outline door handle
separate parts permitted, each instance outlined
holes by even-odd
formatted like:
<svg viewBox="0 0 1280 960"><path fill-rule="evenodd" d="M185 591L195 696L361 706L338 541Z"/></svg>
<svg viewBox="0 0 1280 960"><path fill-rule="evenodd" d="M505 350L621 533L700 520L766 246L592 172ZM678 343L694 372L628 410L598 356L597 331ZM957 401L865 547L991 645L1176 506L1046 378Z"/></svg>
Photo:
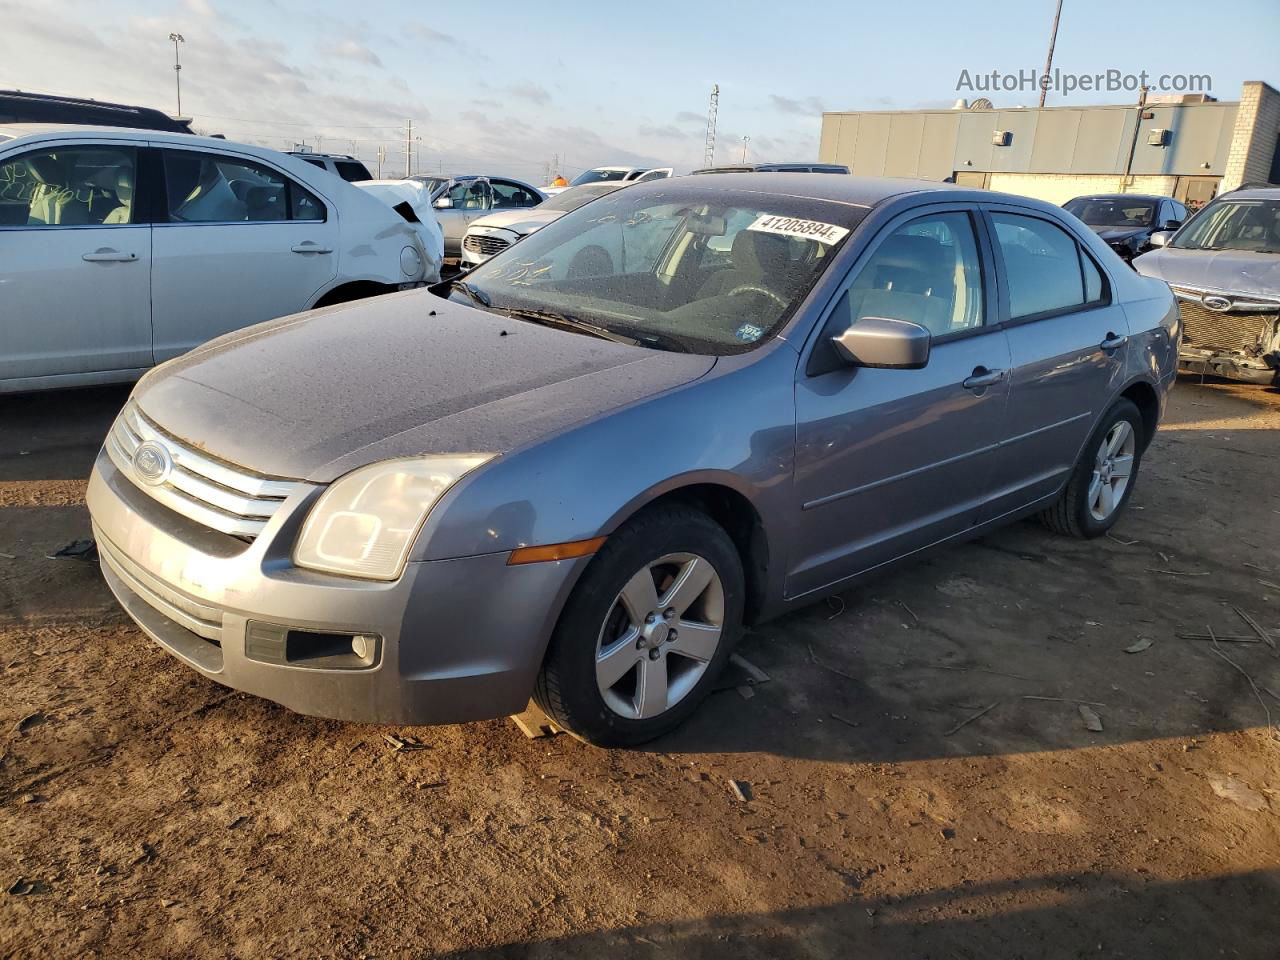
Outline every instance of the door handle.
<svg viewBox="0 0 1280 960"><path fill-rule="evenodd" d="M327 254L332 252L332 248L324 247L312 241L306 241L294 245L290 248L292 252L302 254Z"/></svg>
<svg viewBox="0 0 1280 960"><path fill-rule="evenodd" d="M1109 332L1099 346L1102 351L1112 351L1117 349L1124 345L1128 339L1128 335L1119 335Z"/></svg>
<svg viewBox="0 0 1280 960"><path fill-rule="evenodd" d="M974 390L980 390L993 385L1002 381L1007 377L1007 371L1003 369L997 369L993 370L980 366L975 368L971 376L965 379L962 384L965 389Z"/></svg>
<svg viewBox="0 0 1280 960"><path fill-rule="evenodd" d="M88 262L132 262L138 260L137 253L126 253L106 248L103 248L91 253L87 253L82 256L82 260Z"/></svg>

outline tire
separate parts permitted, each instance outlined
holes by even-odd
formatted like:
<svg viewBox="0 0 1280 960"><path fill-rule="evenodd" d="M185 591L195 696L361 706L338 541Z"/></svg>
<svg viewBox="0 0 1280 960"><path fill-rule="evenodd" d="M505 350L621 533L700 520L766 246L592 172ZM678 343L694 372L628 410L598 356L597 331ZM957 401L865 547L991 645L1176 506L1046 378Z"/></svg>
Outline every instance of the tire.
<svg viewBox="0 0 1280 960"><path fill-rule="evenodd" d="M1141 414L1131 401L1121 398L1111 407L1087 442L1060 498L1040 514L1041 521L1050 529L1060 534L1085 539L1095 538L1105 534L1122 514L1136 485L1143 451L1146 443L1145 427ZM1129 472L1122 489L1117 490L1114 481L1110 485L1112 492L1109 512L1106 501L1099 503L1094 494L1102 492L1095 482L1107 483L1099 477L1100 453L1104 445L1127 430L1127 439L1119 445L1118 452L1122 459L1127 453ZM1118 478L1118 469L1123 463L1117 463L1105 473Z"/></svg>
<svg viewBox="0 0 1280 960"><path fill-rule="evenodd" d="M741 560L731 538L709 516L689 506L659 506L637 515L611 535L574 588L556 627L534 691L535 702L561 727L585 742L604 747L637 745L671 731L691 715L716 682L741 633L745 587ZM648 623L641 608L650 605L657 618ZM715 576L698 591L709 569ZM682 590L671 589L683 575Z"/></svg>

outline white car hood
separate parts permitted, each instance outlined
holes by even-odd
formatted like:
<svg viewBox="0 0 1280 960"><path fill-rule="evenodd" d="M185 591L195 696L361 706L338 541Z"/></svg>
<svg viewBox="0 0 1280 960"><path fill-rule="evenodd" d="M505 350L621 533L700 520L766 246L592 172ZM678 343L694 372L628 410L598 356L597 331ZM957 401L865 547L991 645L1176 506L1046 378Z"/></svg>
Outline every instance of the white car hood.
<svg viewBox="0 0 1280 960"><path fill-rule="evenodd" d="M477 219L470 224L469 229L484 228L498 228L510 231L523 236L550 223L564 215L565 211L557 210L540 210L536 208L525 208L496 212Z"/></svg>

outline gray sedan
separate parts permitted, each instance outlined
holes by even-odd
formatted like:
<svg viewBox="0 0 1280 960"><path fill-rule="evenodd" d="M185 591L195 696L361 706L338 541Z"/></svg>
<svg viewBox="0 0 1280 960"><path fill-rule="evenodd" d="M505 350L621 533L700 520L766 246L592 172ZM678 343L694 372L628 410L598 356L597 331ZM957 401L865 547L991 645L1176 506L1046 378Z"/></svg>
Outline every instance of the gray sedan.
<svg viewBox="0 0 1280 960"><path fill-rule="evenodd" d="M153 639L206 677L312 715L386 723L451 723L518 713L531 697L561 726L598 745L636 744L673 729L713 687L744 627L844 589L907 558L1032 514L1066 536L1099 537L1121 516L1164 407L1177 362L1178 313L1167 285L1131 272L1100 238L1058 208L1033 200L930 183L802 174L738 174L640 184L599 199L555 221L446 288L397 294L287 318L228 335L154 370L138 386L98 456L87 495L106 578L121 603Z"/></svg>

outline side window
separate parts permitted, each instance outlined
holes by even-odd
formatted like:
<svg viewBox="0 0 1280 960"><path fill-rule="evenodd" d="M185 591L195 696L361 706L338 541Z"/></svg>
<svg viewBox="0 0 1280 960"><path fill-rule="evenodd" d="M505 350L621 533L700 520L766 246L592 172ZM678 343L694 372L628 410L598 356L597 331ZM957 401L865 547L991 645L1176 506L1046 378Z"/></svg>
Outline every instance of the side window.
<svg viewBox="0 0 1280 960"><path fill-rule="evenodd" d="M901 226L883 240L855 278L848 291L849 321L872 316L916 322L938 336L982 326L984 316L981 265L972 220L967 213L949 212L925 216Z"/></svg>
<svg viewBox="0 0 1280 960"><path fill-rule="evenodd" d="M475 180L468 180L455 185L449 192L453 208L457 209L472 210L488 209L489 185L483 181Z"/></svg>
<svg viewBox="0 0 1280 960"><path fill-rule="evenodd" d="M0 226L50 226L127 225L134 222L134 187L136 172L136 153L133 148L105 146L64 147L34 152L0 162Z"/></svg>
<svg viewBox="0 0 1280 960"><path fill-rule="evenodd" d="M289 219L297 221L324 221L326 217L325 207L318 198L304 188L289 180Z"/></svg>
<svg viewBox="0 0 1280 960"><path fill-rule="evenodd" d="M170 222L208 223L279 221L288 219L287 183L280 174L246 160L218 155L166 149L164 156Z"/></svg>
<svg viewBox="0 0 1280 960"><path fill-rule="evenodd" d="M1085 303L1092 304L1103 302L1106 298L1106 287L1100 270L1090 255L1081 248L1080 253L1081 264L1083 269Z"/></svg>
<svg viewBox="0 0 1280 960"><path fill-rule="evenodd" d="M541 201L537 196L516 183L498 180L491 180L490 184L492 189L494 209L525 208L534 206Z"/></svg>
<svg viewBox="0 0 1280 960"><path fill-rule="evenodd" d="M358 161L344 160L336 160L335 165L336 172L344 180L350 182L367 180L372 179L366 167Z"/></svg>
<svg viewBox="0 0 1280 960"><path fill-rule="evenodd" d="M1073 309L1083 305L1085 284L1076 241L1064 230L1044 220L1014 214L992 213L999 248L1005 263L1010 293L1010 318L1015 319L1043 313Z"/></svg>
<svg viewBox="0 0 1280 960"><path fill-rule="evenodd" d="M323 161L321 160L305 156L300 156L299 159L320 169L326 169Z"/></svg>

